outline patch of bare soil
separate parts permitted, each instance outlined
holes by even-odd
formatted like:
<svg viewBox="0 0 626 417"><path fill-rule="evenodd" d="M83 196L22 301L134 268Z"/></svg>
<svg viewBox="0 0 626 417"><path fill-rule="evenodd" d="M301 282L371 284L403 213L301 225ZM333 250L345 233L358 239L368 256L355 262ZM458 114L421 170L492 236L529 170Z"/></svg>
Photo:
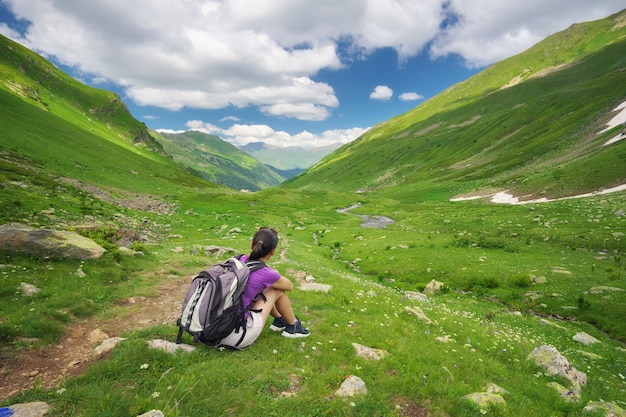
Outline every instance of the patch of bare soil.
<svg viewBox="0 0 626 417"><path fill-rule="evenodd" d="M100 329L110 337L120 336L125 332L158 325L175 323L180 313L181 305L191 277L169 276L163 271L163 279L156 287L158 294L154 297L133 297L122 302L118 313L113 317L88 319L77 322L67 328L62 340L57 344L42 348L24 349L20 351L13 357L0 364L0 402L35 386L45 389L49 389L59 384L65 379L77 376L85 372L90 365L99 359L94 357L94 348L100 343L90 341L90 333L96 329Z"/></svg>

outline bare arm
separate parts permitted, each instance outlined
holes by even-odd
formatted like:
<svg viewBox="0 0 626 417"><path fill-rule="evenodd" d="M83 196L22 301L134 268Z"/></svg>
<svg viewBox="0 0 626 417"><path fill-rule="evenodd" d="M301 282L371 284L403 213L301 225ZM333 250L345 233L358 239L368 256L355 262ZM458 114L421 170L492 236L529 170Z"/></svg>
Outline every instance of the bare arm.
<svg viewBox="0 0 626 417"><path fill-rule="evenodd" d="M272 283L272 288L274 288L278 290L291 291L294 289L293 284L289 279L282 276L281 277L281 278L273 284Z"/></svg>

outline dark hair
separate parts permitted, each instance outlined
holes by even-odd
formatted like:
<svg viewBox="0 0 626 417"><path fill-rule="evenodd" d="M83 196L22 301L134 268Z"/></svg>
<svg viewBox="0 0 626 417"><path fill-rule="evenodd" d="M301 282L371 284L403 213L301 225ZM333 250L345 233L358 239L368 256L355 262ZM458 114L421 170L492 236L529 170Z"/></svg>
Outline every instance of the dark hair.
<svg viewBox="0 0 626 417"><path fill-rule="evenodd" d="M251 252L249 256L249 260L257 260L266 256L276 248L278 243L278 233L273 229L265 227L261 227L255 234L252 240L252 248Z"/></svg>

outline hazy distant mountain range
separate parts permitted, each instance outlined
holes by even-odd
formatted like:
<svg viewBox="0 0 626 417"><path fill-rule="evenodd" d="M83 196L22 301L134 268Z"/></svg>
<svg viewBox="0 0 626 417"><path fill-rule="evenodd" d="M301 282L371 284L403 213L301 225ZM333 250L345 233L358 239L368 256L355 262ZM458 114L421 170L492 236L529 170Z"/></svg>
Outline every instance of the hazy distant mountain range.
<svg viewBox="0 0 626 417"><path fill-rule="evenodd" d="M336 144L320 147L308 149L294 146L288 147L279 147L266 144L262 142L253 142L241 147L241 149L263 163L281 170L303 170L313 165L318 162L324 157L342 145Z"/></svg>

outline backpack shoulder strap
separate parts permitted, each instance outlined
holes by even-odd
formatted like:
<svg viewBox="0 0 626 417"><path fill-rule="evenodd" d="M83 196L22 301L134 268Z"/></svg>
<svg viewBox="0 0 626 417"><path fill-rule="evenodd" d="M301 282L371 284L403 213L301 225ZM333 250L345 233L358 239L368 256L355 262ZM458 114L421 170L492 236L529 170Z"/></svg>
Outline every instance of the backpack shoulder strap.
<svg viewBox="0 0 626 417"><path fill-rule="evenodd" d="M246 262L246 263L251 273L252 272L264 268L266 265L263 261L258 260Z"/></svg>

